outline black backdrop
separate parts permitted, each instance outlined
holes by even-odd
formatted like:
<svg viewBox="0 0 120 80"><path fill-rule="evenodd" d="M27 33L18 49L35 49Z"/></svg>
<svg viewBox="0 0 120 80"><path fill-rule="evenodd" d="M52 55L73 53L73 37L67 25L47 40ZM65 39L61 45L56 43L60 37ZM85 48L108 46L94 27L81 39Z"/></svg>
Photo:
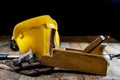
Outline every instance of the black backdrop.
<svg viewBox="0 0 120 80"><path fill-rule="evenodd" d="M41 15L46 14L50 15L53 18L57 21L59 28L59 34L62 36L74 36L90 35L99 35L101 34L106 35L110 35L120 40L120 28L119 30L120 22L120 1L118 0L78 0L33 0L29 0L25 2L25 0L24 1L18 0L10 2L4 0L0 2L0 35L12 35L12 31L15 25L20 22L29 18L30 18Z"/></svg>

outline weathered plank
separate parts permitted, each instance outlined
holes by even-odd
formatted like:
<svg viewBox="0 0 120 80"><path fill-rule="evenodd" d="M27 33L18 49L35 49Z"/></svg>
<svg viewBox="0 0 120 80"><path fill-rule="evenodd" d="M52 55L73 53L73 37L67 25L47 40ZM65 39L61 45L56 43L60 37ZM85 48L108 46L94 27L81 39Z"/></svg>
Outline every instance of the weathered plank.
<svg viewBox="0 0 120 80"><path fill-rule="evenodd" d="M119 51L120 53L120 43L108 43L110 47L112 47Z"/></svg>
<svg viewBox="0 0 120 80"><path fill-rule="evenodd" d="M70 48L81 50L81 48L79 44L79 42L69 42Z"/></svg>
<svg viewBox="0 0 120 80"><path fill-rule="evenodd" d="M81 50L83 50L90 44L87 42L79 42L79 43Z"/></svg>
<svg viewBox="0 0 120 80"><path fill-rule="evenodd" d="M109 69L116 75L120 75L120 66L119 68L120 64L116 59L115 61L114 59L110 61L111 66L110 64Z"/></svg>
<svg viewBox="0 0 120 80"><path fill-rule="evenodd" d="M70 48L70 46L68 42L61 42L60 44L60 48Z"/></svg>
<svg viewBox="0 0 120 80"><path fill-rule="evenodd" d="M88 42L89 43L98 37L100 35L96 35L92 36L60 36L61 42L67 42L65 41L70 42ZM110 36L111 37L103 42L111 43L109 42L116 43L120 43L118 41ZM107 35L106 34L106 36L107 36Z"/></svg>
<svg viewBox="0 0 120 80"><path fill-rule="evenodd" d="M90 75L86 73L77 73L77 74L73 72L62 72L58 70L57 72L54 72L48 75L46 75L42 74L36 77L32 77L23 75L13 72L1 69L0 70L1 74L0 72L0 80L110 80L115 79L119 80L120 79L119 75L120 77L120 59L112 59L114 60L110 60L110 65L108 66L107 75L105 76L94 75ZM61 39L60 48L68 48L72 47L70 48L80 49L82 50L89 45L89 43L97 37L96 35L96 37L92 36L91 38L87 36L88 37L83 36L79 36L76 38L75 39L75 35L74 38L68 37L65 38L65 37ZM9 46L10 44L10 40L11 36L0 36L0 53L15 54L19 54L19 52L15 52L11 50ZM105 42L101 44L104 45L108 45L105 47L105 51L109 54L113 54L120 53L120 43L115 41L113 38L112 40L108 40ZM70 39L72 40L69 40Z"/></svg>
<svg viewBox="0 0 120 80"><path fill-rule="evenodd" d="M116 45L118 44L115 45L115 43L113 47L113 45L110 44L112 43L104 43L104 45L106 45L105 49L108 53L109 54L116 54L120 53L120 50L117 48L115 47L120 47L120 46Z"/></svg>
<svg viewBox="0 0 120 80"><path fill-rule="evenodd" d="M26 75L21 75L18 80L36 80L35 77L25 76Z"/></svg>
<svg viewBox="0 0 120 80"><path fill-rule="evenodd" d="M97 77L94 75L88 75L84 74L84 76L83 74L84 80L97 80Z"/></svg>
<svg viewBox="0 0 120 80"><path fill-rule="evenodd" d="M37 77L36 76L35 80L60 80L60 79L54 76L50 75L41 75Z"/></svg>
<svg viewBox="0 0 120 80"><path fill-rule="evenodd" d="M18 80L18 79L20 76L21 75L10 71L9 71L2 69L0 69L0 80Z"/></svg>

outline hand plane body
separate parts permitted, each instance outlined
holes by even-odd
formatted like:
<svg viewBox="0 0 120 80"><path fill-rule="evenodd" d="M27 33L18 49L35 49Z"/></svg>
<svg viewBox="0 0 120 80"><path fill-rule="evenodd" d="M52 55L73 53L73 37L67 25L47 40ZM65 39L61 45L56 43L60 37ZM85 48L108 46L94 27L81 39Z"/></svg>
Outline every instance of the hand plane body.
<svg viewBox="0 0 120 80"><path fill-rule="evenodd" d="M64 49L56 48L52 48L52 54L49 56L42 56L41 60L42 64L50 66L57 67L65 69L69 69L70 70L83 72L88 73L102 75L106 75L107 73L107 69L108 63L104 57L103 56L103 51L105 47L105 45L96 44L92 43L94 42L97 43L94 41L91 43L90 44L87 48L83 50L72 49L68 48ZM89 50L87 50L88 47ZM93 46L91 45L94 44ZM95 46L97 47L92 47ZM100 44L100 41L99 42Z"/></svg>

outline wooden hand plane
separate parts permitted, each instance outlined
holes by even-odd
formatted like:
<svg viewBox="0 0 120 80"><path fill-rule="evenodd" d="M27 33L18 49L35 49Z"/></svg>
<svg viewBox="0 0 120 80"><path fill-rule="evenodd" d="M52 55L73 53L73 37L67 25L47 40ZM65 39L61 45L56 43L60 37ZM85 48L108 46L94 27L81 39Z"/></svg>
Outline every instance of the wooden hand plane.
<svg viewBox="0 0 120 80"><path fill-rule="evenodd" d="M100 45L100 43L101 43L105 40L109 38L109 36L106 37L106 36L101 35L99 36L88 45L84 50L80 50L69 48L63 49L59 48L55 48L53 43L55 42L53 40L54 36L54 32L56 31L52 30L51 31L51 36L50 51L50 55L42 56L41 61L43 65L45 65L55 67L61 68L69 70L78 71L88 73L102 75L106 75L107 73L107 69L108 63L105 58L104 58L102 54L105 47L105 45Z"/></svg>

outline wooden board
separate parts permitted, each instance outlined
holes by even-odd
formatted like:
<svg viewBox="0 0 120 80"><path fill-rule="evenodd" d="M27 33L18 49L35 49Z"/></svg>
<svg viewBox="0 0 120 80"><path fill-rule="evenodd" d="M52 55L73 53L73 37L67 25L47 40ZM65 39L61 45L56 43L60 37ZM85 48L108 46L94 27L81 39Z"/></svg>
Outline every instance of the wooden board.
<svg viewBox="0 0 120 80"><path fill-rule="evenodd" d="M55 71L52 73L47 75L41 74L40 75L36 77L32 77L23 75L13 72L1 69L0 70L1 74L0 72L0 80L120 80L120 59L112 59L114 60L110 61L110 66L108 66L107 74L106 76L102 76L90 74L80 72L78 73L71 71L64 71L64 69L60 69ZM80 50L84 49L89 43L89 42L93 40L97 36L93 37L95 36L86 36L88 37L84 36L79 36L76 38L75 36L71 36L67 37L64 36L64 39L61 39L60 48L67 48L65 47L72 48L77 48L78 50L78 46ZM0 53L19 54L18 53L18 52L11 51L9 47L9 42L11 38L10 36L0 36ZM110 40L110 42L104 42L103 44L107 45L107 46L104 51L108 54L114 54L120 52L120 43L115 41L116 40Z"/></svg>

